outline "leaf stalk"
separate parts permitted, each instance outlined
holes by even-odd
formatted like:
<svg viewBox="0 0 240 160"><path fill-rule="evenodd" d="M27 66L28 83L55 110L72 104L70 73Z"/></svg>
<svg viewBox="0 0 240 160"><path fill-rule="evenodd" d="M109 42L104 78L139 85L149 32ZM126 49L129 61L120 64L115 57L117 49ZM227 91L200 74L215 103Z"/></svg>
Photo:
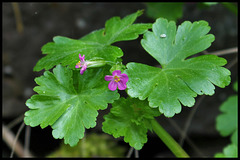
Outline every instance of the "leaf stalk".
<svg viewBox="0 0 240 160"><path fill-rule="evenodd" d="M190 158L189 156L177 142L173 139L171 135L169 135L161 125L160 125L154 118L151 122L153 130L158 136L165 144L177 158Z"/></svg>

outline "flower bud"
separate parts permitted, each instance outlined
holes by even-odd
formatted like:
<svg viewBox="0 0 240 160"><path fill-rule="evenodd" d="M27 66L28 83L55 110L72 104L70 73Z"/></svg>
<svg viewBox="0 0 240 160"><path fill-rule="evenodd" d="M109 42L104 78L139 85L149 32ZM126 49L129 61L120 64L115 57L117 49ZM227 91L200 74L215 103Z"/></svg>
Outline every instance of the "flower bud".
<svg viewBox="0 0 240 160"><path fill-rule="evenodd" d="M87 67L90 68L101 67L105 65L106 65L106 61L102 60L95 60L93 61L86 61Z"/></svg>

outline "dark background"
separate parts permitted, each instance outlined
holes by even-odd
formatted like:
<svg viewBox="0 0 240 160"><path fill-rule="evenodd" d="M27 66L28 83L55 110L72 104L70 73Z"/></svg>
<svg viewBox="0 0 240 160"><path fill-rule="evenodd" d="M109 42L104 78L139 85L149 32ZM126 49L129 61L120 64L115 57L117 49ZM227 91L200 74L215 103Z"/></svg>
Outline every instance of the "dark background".
<svg viewBox="0 0 240 160"><path fill-rule="evenodd" d="M53 37L58 35L78 39L94 30L103 28L106 20L114 16L119 16L122 18L129 14L133 13L140 9L146 9L145 3L94 3L18 3L21 15L23 26L22 32L19 32L16 27L16 19L14 14L13 5L10 3L2 3L2 31L3 35L2 62L2 97L2 120L4 124L7 124L24 113L28 109L25 104L26 100L34 94L33 87L36 85L33 78L42 75L43 71L39 72L33 72L33 67L42 56L41 51L41 47L45 44L52 41ZM205 157L211 157L217 152L222 152L223 147L230 143L229 137L223 139L215 129L216 117L219 113L219 107L229 96L234 94L231 83L229 86L223 89L216 87L214 96L205 96L198 107L194 115L187 133L188 137L193 141ZM237 39L238 32L237 28L237 16L226 8L220 4L200 9L196 3L184 3L183 12L183 17L177 21L177 26L186 20L192 21L207 20L211 28L210 33L215 34L215 40L212 45L207 51L211 52L230 48L238 46ZM52 137L50 126L43 130L38 126L31 129L31 140L30 149L34 155L42 157L54 150L59 144L61 140L56 140ZM151 65L157 65L156 61L144 51L140 44L141 35L137 40L124 42L114 43L124 51L123 63L133 62L139 62ZM139 153L141 157L156 157L173 156L169 150L154 133L149 133L148 141ZM182 112L170 119L163 117L158 118L161 125L178 141L180 134L172 124L173 122L183 129L188 117L193 111L194 108L182 107ZM89 130L86 132L96 132L101 133L102 116L108 112L108 110L100 111L98 118L97 127ZM190 156L195 157L201 156L185 141L183 147ZM151 19L145 13L135 22L152 23L156 20ZM237 63L230 67L232 82L237 80ZM230 63L237 59L237 53L222 56ZM11 151L2 140L3 144L3 157L8 157ZM17 125L11 130L16 134L20 125ZM24 143L24 130L20 137L20 141ZM200 97L199 95L196 100L197 103ZM122 145L129 145L121 142Z"/></svg>

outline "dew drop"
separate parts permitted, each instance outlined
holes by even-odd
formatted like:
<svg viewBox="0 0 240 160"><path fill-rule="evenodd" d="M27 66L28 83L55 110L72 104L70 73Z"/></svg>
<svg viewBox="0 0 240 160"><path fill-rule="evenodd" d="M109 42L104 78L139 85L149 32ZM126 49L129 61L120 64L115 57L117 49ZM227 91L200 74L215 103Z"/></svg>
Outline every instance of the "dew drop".
<svg viewBox="0 0 240 160"><path fill-rule="evenodd" d="M166 36L166 34L161 34L160 36L161 38L165 38Z"/></svg>
<svg viewBox="0 0 240 160"><path fill-rule="evenodd" d="M45 94L45 91L42 92Z"/></svg>

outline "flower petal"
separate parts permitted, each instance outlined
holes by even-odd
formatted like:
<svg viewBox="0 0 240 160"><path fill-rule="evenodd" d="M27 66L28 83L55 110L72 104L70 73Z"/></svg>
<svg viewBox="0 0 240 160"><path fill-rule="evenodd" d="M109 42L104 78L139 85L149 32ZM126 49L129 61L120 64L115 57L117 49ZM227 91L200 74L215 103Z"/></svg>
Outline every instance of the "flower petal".
<svg viewBox="0 0 240 160"><path fill-rule="evenodd" d="M124 82L125 83L127 83L129 79L127 75L127 74L124 73L120 75L120 80Z"/></svg>
<svg viewBox="0 0 240 160"><path fill-rule="evenodd" d="M121 71L120 70L116 70L112 72L112 75L115 76L115 75L120 76L121 75Z"/></svg>
<svg viewBox="0 0 240 160"><path fill-rule="evenodd" d="M113 76L109 75L107 75L103 78L107 81L109 81L113 80Z"/></svg>
<svg viewBox="0 0 240 160"><path fill-rule="evenodd" d="M117 86L117 82L113 81L110 81L109 85L108 86L109 90L113 91L116 90L118 85Z"/></svg>
<svg viewBox="0 0 240 160"><path fill-rule="evenodd" d="M79 54L79 58L83 63L85 60L85 56L84 54L81 58L81 54Z"/></svg>
<svg viewBox="0 0 240 160"><path fill-rule="evenodd" d="M75 68L79 68L79 65L76 65Z"/></svg>
<svg viewBox="0 0 240 160"><path fill-rule="evenodd" d="M87 68L87 65L84 64L80 71L80 75L81 73L82 75Z"/></svg>
<svg viewBox="0 0 240 160"><path fill-rule="evenodd" d="M116 84L118 85L118 89L121 90L125 90L127 87L125 82L121 80Z"/></svg>

